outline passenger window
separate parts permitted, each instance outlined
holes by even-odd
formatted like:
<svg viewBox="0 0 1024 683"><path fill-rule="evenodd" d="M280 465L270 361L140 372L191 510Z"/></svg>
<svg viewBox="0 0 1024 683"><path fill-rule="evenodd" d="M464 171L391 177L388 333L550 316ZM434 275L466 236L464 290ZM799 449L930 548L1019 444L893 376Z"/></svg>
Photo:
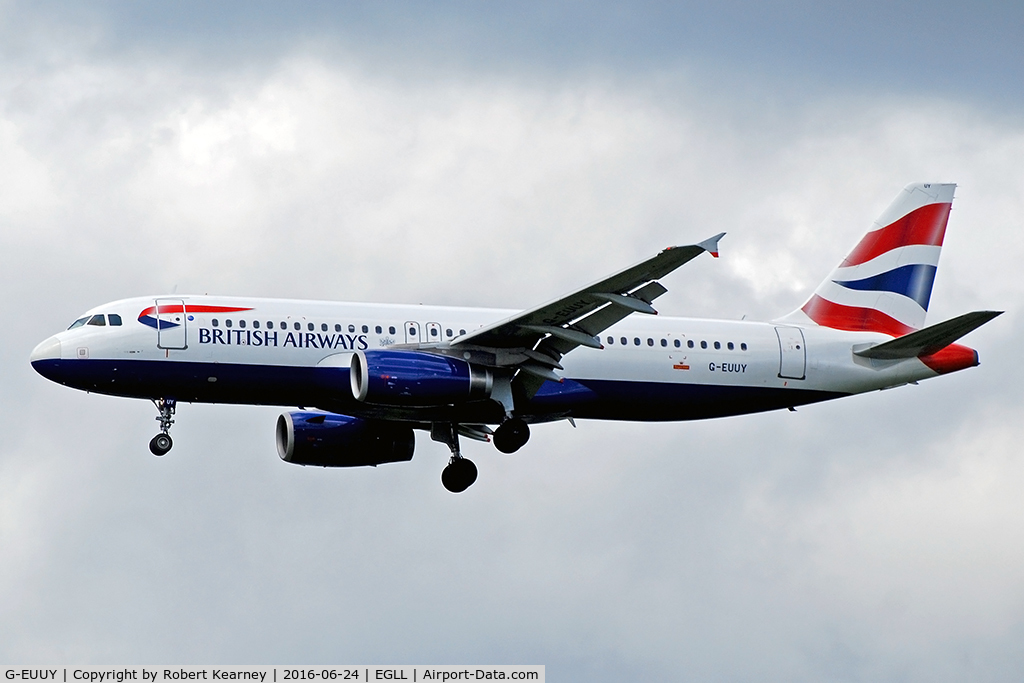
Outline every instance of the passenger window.
<svg viewBox="0 0 1024 683"><path fill-rule="evenodd" d="M728 350L734 350L734 346L733 342L728 342L727 345Z"/></svg>
<svg viewBox="0 0 1024 683"><path fill-rule="evenodd" d="M217 327L219 326L219 322L218 319L213 318L211 321L213 327Z"/></svg>
<svg viewBox="0 0 1024 683"><path fill-rule="evenodd" d="M281 330L287 330L287 323L283 321L279 325Z"/></svg>
<svg viewBox="0 0 1024 683"><path fill-rule="evenodd" d="M430 327L430 334L432 337L436 337L438 333L438 332L437 328Z"/></svg>
<svg viewBox="0 0 1024 683"><path fill-rule="evenodd" d="M369 329L367 325L362 325L361 329L362 331L362 333L368 333Z"/></svg>
<svg viewBox="0 0 1024 683"><path fill-rule="evenodd" d="M269 321L266 323L266 327L269 329L273 329L274 325L275 324L271 321Z"/></svg>
<svg viewBox="0 0 1024 683"><path fill-rule="evenodd" d="M614 344L614 338L610 336L606 338L607 344L612 345Z"/></svg>
<svg viewBox="0 0 1024 683"><path fill-rule="evenodd" d="M321 326L321 331L323 332L327 332L328 330L328 326L326 323L322 323Z"/></svg>
<svg viewBox="0 0 1024 683"><path fill-rule="evenodd" d="M653 338L648 338L647 341L648 346L652 347L654 346L654 342Z"/></svg>
<svg viewBox="0 0 1024 683"><path fill-rule="evenodd" d="M88 316L76 320L72 324L68 329L73 329L85 325L89 318Z"/></svg>
<svg viewBox="0 0 1024 683"><path fill-rule="evenodd" d="M641 341L640 338L636 337L635 339L634 337L634 344L635 346L639 346L641 345Z"/></svg>
<svg viewBox="0 0 1024 683"><path fill-rule="evenodd" d="M299 322L295 322L293 326L296 331L301 330L301 325Z"/></svg>
<svg viewBox="0 0 1024 683"><path fill-rule="evenodd" d="M315 326L314 324L310 322L311 323L307 323L307 327L308 331L313 331L315 330Z"/></svg>
<svg viewBox="0 0 1024 683"><path fill-rule="evenodd" d="M244 320L240 320L239 323L239 327L241 328L245 328L246 326L246 321Z"/></svg>
<svg viewBox="0 0 1024 683"><path fill-rule="evenodd" d="M668 345L668 343L666 339L662 338L661 341L661 346L663 347L667 347Z"/></svg>
<svg viewBox="0 0 1024 683"><path fill-rule="evenodd" d="M446 331L446 336L451 339L454 335L453 331L451 328L447 328Z"/></svg>
<svg viewBox="0 0 1024 683"><path fill-rule="evenodd" d="M693 340L688 340L687 343L688 348L692 348L691 349L695 347L695 344Z"/></svg>
<svg viewBox="0 0 1024 683"><path fill-rule="evenodd" d="M681 346L681 342L679 339L675 339L677 340L674 340L674 345L676 348L680 348Z"/></svg>
<svg viewBox="0 0 1024 683"><path fill-rule="evenodd" d="M396 328L393 326L389 326L389 334L396 334Z"/></svg>
<svg viewBox="0 0 1024 683"><path fill-rule="evenodd" d="M707 342L703 340L700 343L701 348L703 349L707 349L708 347Z"/></svg>
<svg viewBox="0 0 1024 683"><path fill-rule="evenodd" d="M92 316L88 321L87 325L96 326L105 326L105 317L101 314Z"/></svg>
<svg viewBox="0 0 1024 683"><path fill-rule="evenodd" d="M466 330L464 329L460 329L459 332L460 336L466 334Z"/></svg>
<svg viewBox="0 0 1024 683"><path fill-rule="evenodd" d="M410 327L409 330L409 335L414 337L417 336L416 328L414 327Z"/></svg>
<svg viewBox="0 0 1024 683"><path fill-rule="evenodd" d="M253 327L257 329L259 329L260 325L260 323L258 320L254 320L253 323Z"/></svg>
<svg viewBox="0 0 1024 683"><path fill-rule="evenodd" d="M112 326L122 326L122 319L120 315L116 314L108 314L109 324Z"/></svg>
<svg viewBox="0 0 1024 683"><path fill-rule="evenodd" d="M742 342L740 346L741 350L746 351L747 349L747 344Z"/></svg>
<svg viewBox="0 0 1024 683"><path fill-rule="evenodd" d="M627 342L627 338L623 337L620 338L620 343L623 345L627 345L628 341Z"/></svg>
<svg viewBox="0 0 1024 683"><path fill-rule="evenodd" d="M225 322L225 326L229 328L231 328L233 323L232 324L232 320L228 319Z"/></svg>
<svg viewBox="0 0 1024 683"><path fill-rule="evenodd" d="M382 327L378 325L378 326L375 327L375 333L377 334L381 334L382 332ZM449 331L449 336L450 334L450 329Z"/></svg>
<svg viewBox="0 0 1024 683"><path fill-rule="evenodd" d="M354 333L355 331L355 326L351 324L348 327L349 334L350 333Z"/></svg>
<svg viewBox="0 0 1024 683"><path fill-rule="evenodd" d="M714 343L714 347L716 350L720 350L721 346L720 342L719 341L715 341Z"/></svg>

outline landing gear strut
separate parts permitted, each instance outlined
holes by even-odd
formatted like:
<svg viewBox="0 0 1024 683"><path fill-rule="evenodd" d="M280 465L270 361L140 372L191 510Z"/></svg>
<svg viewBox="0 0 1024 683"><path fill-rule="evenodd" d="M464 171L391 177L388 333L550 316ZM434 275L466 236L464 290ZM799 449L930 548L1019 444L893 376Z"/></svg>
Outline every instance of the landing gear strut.
<svg viewBox="0 0 1024 683"><path fill-rule="evenodd" d="M171 426L174 422L173 416L175 412L176 404L176 399L161 399L154 400L154 404L157 408L160 414L155 419L159 421L160 425L161 433L155 436L150 442L149 446L152 453L157 456L161 456L167 453L171 449L173 442L168 432Z"/></svg>
<svg viewBox="0 0 1024 683"><path fill-rule="evenodd" d="M475 464L461 455L459 445L458 426L450 423L433 423L431 430L431 439L444 443L451 449L452 454L448 464L443 471L441 477L442 483L447 490L453 493L460 493L464 491L476 481L478 474Z"/></svg>
<svg viewBox="0 0 1024 683"><path fill-rule="evenodd" d="M495 431L493 437L493 441L496 448L503 453L514 453L528 442L530 435L530 430L526 422L519 418L510 418L500 425Z"/></svg>

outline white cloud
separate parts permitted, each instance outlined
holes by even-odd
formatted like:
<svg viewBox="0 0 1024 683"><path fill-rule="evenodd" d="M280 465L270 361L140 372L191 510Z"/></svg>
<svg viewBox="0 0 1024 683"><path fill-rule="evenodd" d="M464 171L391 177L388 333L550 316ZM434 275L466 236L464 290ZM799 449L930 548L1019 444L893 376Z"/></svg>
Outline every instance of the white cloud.
<svg viewBox="0 0 1024 683"><path fill-rule="evenodd" d="M1017 493L1024 482L1024 461L1015 446L1022 436L1010 413L1000 412L960 426L949 438L921 442L921 457L913 462L901 460L870 468L837 464L820 492L811 499L795 502L770 493L750 499L749 515L771 534L780 532L787 551L796 552L809 562L803 591L842 621L862 624L882 616L887 622L876 636L877 645L895 649L931 647L934 643L987 638L1004 634L1019 621L1024 602L1022 535L1016 520L1021 512Z"/></svg>

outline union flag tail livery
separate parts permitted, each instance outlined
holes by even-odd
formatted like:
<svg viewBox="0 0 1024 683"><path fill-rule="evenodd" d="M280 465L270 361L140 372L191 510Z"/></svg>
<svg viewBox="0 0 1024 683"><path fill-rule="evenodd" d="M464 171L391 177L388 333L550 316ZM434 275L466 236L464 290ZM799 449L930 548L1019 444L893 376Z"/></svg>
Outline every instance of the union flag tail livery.
<svg viewBox="0 0 1024 683"><path fill-rule="evenodd" d="M892 336L901 336L922 328L924 324L956 184L917 183L907 185L854 248L800 309L811 320L821 326L842 330L878 332Z"/></svg>
<svg viewBox="0 0 1024 683"><path fill-rule="evenodd" d="M563 420L694 420L783 409L911 383L979 365L977 351L955 342L1000 313L976 310L925 328L925 320L955 187L951 184L909 184L865 236L800 309L775 322L678 318L656 315L652 302L669 291L659 280L705 252L718 257L721 234L694 244L667 248L655 256L545 304L521 311L435 306L173 295L139 297L111 302L85 312L66 330L39 343L29 358L35 370L48 379L84 391L153 400L161 430L149 444L154 455L165 455L173 446L169 432L178 401L300 407L278 417L275 439L279 456L287 463L325 467L375 466L412 459L417 430L446 445L451 454L440 478L449 492L463 492L477 479L477 467L460 453L460 437L493 443L499 451L512 454L528 442L531 425Z"/></svg>

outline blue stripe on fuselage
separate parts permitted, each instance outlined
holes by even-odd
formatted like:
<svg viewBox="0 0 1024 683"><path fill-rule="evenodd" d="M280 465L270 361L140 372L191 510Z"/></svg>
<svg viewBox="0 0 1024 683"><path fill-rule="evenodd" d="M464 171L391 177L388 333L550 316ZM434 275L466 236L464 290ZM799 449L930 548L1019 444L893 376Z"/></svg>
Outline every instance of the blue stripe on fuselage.
<svg viewBox="0 0 1024 683"><path fill-rule="evenodd" d="M434 408L394 408L361 403L351 396L348 369L149 360L114 361L108 360L46 360L31 363L38 373L55 382L86 391L137 398L173 398L181 402L219 403L290 406L313 406L333 412L355 416L428 422L435 420L497 423L503 418L495 402L484 401ZM838 398L846 394L793 388L777 388L590 379L580 380L567 379L562 383L547 382L529 403L515 412L526 417L569 416L585 419L645 421L668 421L701 419L772 410Z"/></svg>

